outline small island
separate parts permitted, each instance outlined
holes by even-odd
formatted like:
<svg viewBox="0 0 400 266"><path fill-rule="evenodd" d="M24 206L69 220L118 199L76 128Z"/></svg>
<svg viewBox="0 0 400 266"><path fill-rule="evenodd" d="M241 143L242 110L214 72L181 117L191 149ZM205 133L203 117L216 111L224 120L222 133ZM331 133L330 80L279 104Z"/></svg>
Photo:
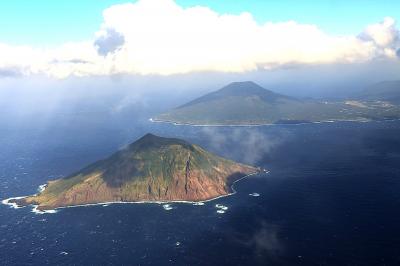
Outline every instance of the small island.
<svg viewBox="0 0 400 266"><path fill-rule="evenodd" d="M98 161L67 177L48 182L39 193L31 196L9 199L6 203L18 206L36 205L38 210L51 210L62 207L113 202L157 202L186 201L197 202L211 199L232 193L231 185L236 181L248 175L260 171L255 167L238 163L220 157L206 151L198 146L179 139L159 137L151 134L147 134L135 142L105 159Z"/></svg>

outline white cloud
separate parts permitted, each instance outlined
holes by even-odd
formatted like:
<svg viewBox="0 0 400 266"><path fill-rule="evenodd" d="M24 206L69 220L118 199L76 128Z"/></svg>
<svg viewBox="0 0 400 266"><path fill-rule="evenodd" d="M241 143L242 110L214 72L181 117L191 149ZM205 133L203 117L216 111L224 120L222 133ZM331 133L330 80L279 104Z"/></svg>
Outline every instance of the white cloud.
<svg viewBox="0 0 400 266"><path fill-rule="evenodd" d="M399 32L396 28L395 25L395 21L394 19L390 17L385 17L382 23L373 24L368 26L362 34L364 37L375 42L378 46L383 47L389 47L395 44L399 41Z"/></svg>
<svg viewBox="0 0 400 266"><path fill-rule="evenodd" d="M204 71L241 72L262 69L271 69L287 65L300 64L321 64L363 62L379 57L396 58L396 51L400 48L399 33L392 18L385 18L383 22L370 25L358 36L333 36L325 33L316 26L297 23L293 21L278 23L266 23L261 25L255 21L251 14L245 12L239 15L220 14L206 7L197 6L183 9L172 0L140 0L136 2L112 6L103 12L104 20L94 40L78 43L70 43L56 49L40 50L27 47L14 47L0 43L0 69L17 69L24 74L45 74L57 77L97 75L106 75L119 73L138 74L160 74L164 75Z"/></svg>
<svg viewBox="0 0 400 266"><path fill-rule="evenodd" d="M381 49L380 52L384 55L391 58L396 58L396 49L400 48L400 31L396 28L396 24L394 19L390 17L386 17L381 23L374 24L367 26L365 30L360 34L360 39L367 41L372 41L375 45L376 48Z"/></svg>

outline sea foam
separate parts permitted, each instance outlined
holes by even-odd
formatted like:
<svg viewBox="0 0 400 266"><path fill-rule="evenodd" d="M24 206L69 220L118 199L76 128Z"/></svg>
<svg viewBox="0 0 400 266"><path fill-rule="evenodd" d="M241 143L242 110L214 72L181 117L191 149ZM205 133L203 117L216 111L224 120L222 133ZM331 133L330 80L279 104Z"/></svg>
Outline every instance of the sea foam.
<svg viewBox="0 0 400 266"><path fill-rule="evenodd" d="M173 207L169 204L165 204L163 205L162 205L164 209L168 211L173 209Z"/></svg>
<svg viewBox="0 0 400 266"><path fill-rule="evenodd" d="M33 207L31 212L35 213L36 214L53 214L58 212L59 211L55 209L49 210L39 210L37 205L33 205L35 206Z"/></svg>
<svg viewBox="0 0 400 266"><path fill-rule="evenodd" d="M26 197L24 196L20 197L14 197L2 200L1 202L2 204L7 205L14 209L18 209L26 207L24 206L20 206L16 203L14 202L10 202L10 200L16 200L21 199Z"/></svg>
<svg viewBox="0 0 400 266"><path fill-rule="evenodd" d="M216 204L215 206L217 209L217 213L218 213L222 214L226 212L227 209L228 211L228 207L221 204Z"/></svg>

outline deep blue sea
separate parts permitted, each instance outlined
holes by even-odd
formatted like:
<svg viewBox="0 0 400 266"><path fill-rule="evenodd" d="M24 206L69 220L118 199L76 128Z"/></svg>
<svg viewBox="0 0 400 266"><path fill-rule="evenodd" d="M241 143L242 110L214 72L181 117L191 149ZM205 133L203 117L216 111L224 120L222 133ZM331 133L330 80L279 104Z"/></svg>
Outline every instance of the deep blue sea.
<svg viewBox="0 0 400 266"><path fill-rule="evenodd" d="M169 211L157 204L117 204L63 209L54 214L34 214L30 208L15 209L0 204L0 265L400 265L400 121L360 123L349 122L251 127L193 127L151 123L145 118L127 122L110 121L98 124L75 118L71 120L60 119L45 126L31 123L0 127L0 199L35 193L39 185L79 169L89 163L105 157L148 132L163 136L182 138L198 144L215 153L242 162L249 163L269 169L271 173L250 177L235 184L236 194L198 206L172 203ZM227 207L226 213L217 213L216 203Z"/></svg>

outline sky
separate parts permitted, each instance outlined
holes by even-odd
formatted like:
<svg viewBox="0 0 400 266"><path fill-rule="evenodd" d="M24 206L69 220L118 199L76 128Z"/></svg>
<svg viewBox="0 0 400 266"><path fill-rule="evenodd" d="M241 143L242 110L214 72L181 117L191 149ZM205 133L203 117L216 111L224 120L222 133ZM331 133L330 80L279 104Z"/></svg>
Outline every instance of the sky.
<svg viewBox="0 0 400 266"><path fill-rule="evenodd" d="M344 0L329 1L293 0L270 1L252 0L219 1L211 0L140 0L136 1L100 0L73 1L67 0L32 0L0 1L0 78L36 75L43 75L61 79L73 76L103 76L119 74L162 75L184 74L199 72L241 73L255 71L265 71L296 66L326 64L349 64L385 60L397 61L400 57L400 34L396 23L399 19L400 1Z"/></svg>
<svg viewBox="0 0 400 266"><path fill-rule="evenodd" d="M128 2L121 0L89 0L81 1L59 0L38 0L32 1L20 0L0 1L0 41L12 44L29 44L35 46L49 46L69 41L77 41L91 38L102 22L102 11L111 6ZM227 0L178 0L177 3L184 7L200 5L207 6L220 13L240 14L245 11L250 12L259 23L270 21L275 22L293 20L300 23L315 24L328 33L337 34L357 34L367 25L373 22L379 21L388 16L392 17L398 21L400 17L400 2L391 0L321 0L317 1L309 0L282 0L278 1L264 0Z"/></svg>
<svg viewBox="0 0 400 266"><path fill-rule="evenodd" d="M127 3L129 1L117 0L89 0L81 1L59 0L55 1L51 0L13 0L13 1L0 1L0 41L12 44L27 44L35 46L49 46L69 41L78 41L90 38L98 29L103 20L102 15L103 10L115 4ZM400 10L400 2L391 0L354 0L350 1L344 0L321 0L317 1L309 0L282 0L278 1L254 0L238 0L232 1L216 0L178 0L177 3L184 7L189 7L198 5L207 6L220 13L239 14L243 12L250 12L259 23L264 23L268 21L275 22L293 20L300 23L315 24L328 33L337 34L357 34L367 25L373 22L379 21L388 16L399 21L400 13L395 11Z"/></svg>

